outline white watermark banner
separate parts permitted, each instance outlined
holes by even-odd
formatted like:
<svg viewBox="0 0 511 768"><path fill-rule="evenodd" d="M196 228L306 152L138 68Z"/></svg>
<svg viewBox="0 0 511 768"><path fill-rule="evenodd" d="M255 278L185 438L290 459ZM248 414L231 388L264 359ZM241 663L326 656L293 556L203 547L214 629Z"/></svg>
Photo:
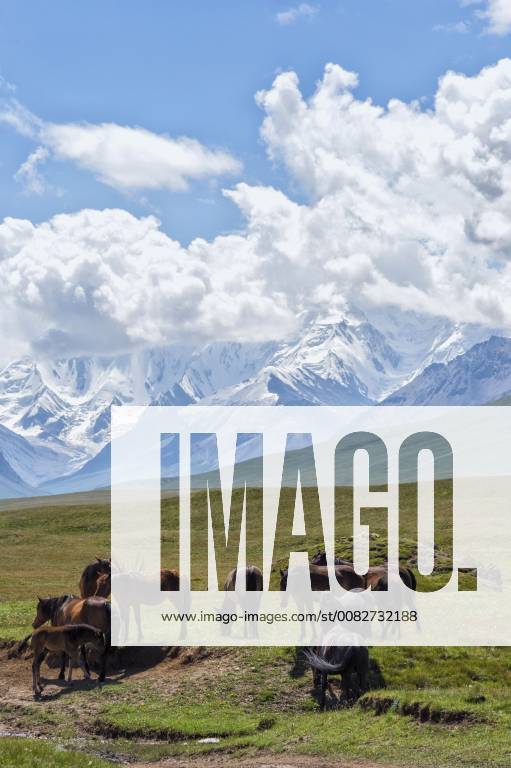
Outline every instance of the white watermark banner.
<svg viewBox="0 0 511 768"><path fill-rule="evenodd" d="M112 407L112 643L120 645L510 645L511 638L511 407L229 407L225 406L143 407Z"/></svg>

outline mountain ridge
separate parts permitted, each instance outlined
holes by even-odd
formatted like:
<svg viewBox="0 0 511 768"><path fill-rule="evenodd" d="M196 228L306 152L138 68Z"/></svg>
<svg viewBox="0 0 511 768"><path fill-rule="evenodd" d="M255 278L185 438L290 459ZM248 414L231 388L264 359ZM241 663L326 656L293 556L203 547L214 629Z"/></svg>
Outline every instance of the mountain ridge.
<svg viewBox="0 0 511 768"><path fill-rule="evenodd" d="M243 343L239 342L217 342L197 347L182 344L109 357L90 357L37 361L26 356L7 365L0 373L0 419L10 433L25 441L35 455L20 452L11 465L7 452L4 460L37 493L57 493L103 487L109 468L110 406L126 404L155 405L224 404L251 405L362 405L393 402L431 376L431 368L439 371L479 344L487 343L492 330L472 325L457 325L411 312L375 310L371 317L354 309L338 317L310 318L296 339L286 342ZM496 370L491 343L487 363L495 375ZM430 394L425 386L423 401Z"/></svg>

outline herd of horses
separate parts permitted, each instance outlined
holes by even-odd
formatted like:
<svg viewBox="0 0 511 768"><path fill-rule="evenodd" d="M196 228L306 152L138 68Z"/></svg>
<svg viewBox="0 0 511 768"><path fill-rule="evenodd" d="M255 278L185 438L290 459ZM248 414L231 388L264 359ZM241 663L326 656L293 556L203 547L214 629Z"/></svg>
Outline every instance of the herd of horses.
<svg viewBox="0 0 511 768"><path fill-rule="evenodd" d="M19 644L13 654L18 655L30 645L33 652L32 679L34 696L39 697L42 691L40 672L41 663L49 653L61 653L60 681L65 679L66 663L68 667L68 682L72 682L72 665L80 665L86 679L91 678L86 648L93 647L100 655L99 683L105 680L107 659L110 652L111 605L108 599L111 593L111 559L97 558L83 569L79 582L80 596L70 595L38 598L36 613L32 626L34 631ZM340 646L332 643L316 647L300 649L312 669L314 685L320 689L319 701L322 710L325 706L327 688L332 691L329 675L340 675L342 689L347 702L353 701L368 688L369 656L367 646ZM350 561L336 556L333 571L338 583L347 591L361 591L369 588L373 591L386 591L388 587L388 567L384 565L370 567L364 577L358 574ZM244 577L246 591L263 591L263 575L259 568L250 565L243 569L231 569L224 585L224 591L235 591L238 577ZM312 591L324 591L330 588L326 553L319 551L312 557L309 568ZM181 582L177 570L162 569L160 573L161 591L178 591ZM399 567L399 578L412 590L416 589L415 575L409 568ZM280 590L287 591L289 570L280 570Z"/></svg>

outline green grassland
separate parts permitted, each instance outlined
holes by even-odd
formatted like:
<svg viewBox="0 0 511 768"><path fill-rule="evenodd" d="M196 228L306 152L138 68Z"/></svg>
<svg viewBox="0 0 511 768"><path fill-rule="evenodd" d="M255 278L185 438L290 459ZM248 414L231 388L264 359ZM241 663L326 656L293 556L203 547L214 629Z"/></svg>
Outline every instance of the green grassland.
<svg viewBox="0 0 511 768"><path fill-rule="evenodd" d="M353 708L333 708L320 713L311 683L311 676L295 648L211 649L190 665L185 654L150 675L118 675L100 689L94 684L78 684L47 701L1 702L0 723L5 731L44 735L46 740L0 738L0 766L106 766L111 758L152 762L170 755L190 755L206 752L241 755L259 752L325 755L346 760L371 760L386 765L449 768L486 766L503 768L511 766L511 650L499 648L372 648L371 690ZM81 568L96 555L103 556L109 551L109 507L105 500L75 505L67 502L5 509L0 514L2 565L0 573L0 639L21 638L29 629L37 596L77 592ZM178 500L172 495L163 501L162 566L176 566L174 523ZM414 561L413 487L403 489L402 562ZM437 530L438 564L448 570L449 525L447 519ZM386 538L382 531L371 538L371 555L375 563L385 557ZM350 553L349 517L335 547L340 555ZM284 527L290 530L294 499L289 495L283 506ZM313 553L321 540L321 530L311 530L309 552ZM440 491L440 505L448 505L448 487ZM25 660L27 692L30 685L30 662ZM210 744L199 741L209 736L220 740ZM305 488L304 506L314 490ZM42 676L55 677L55 670L45 671ZM463 576L470 586L471 574ZM275 568L287 564L279 559Z"/></svg>

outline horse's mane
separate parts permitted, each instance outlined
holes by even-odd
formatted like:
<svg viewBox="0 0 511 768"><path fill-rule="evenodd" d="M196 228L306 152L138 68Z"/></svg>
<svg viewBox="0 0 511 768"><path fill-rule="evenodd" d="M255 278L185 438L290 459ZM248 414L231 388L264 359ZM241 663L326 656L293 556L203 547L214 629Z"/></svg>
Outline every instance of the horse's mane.
<svg viewBox="0 0 511 768"><path fill-rule="evenodd" d="M66 603L70 600L76 599L76 595L61 595L63 596L51 597L47 598L43 600L43 604L48 611L50 621L53 621L58 610Z"/></svg>

